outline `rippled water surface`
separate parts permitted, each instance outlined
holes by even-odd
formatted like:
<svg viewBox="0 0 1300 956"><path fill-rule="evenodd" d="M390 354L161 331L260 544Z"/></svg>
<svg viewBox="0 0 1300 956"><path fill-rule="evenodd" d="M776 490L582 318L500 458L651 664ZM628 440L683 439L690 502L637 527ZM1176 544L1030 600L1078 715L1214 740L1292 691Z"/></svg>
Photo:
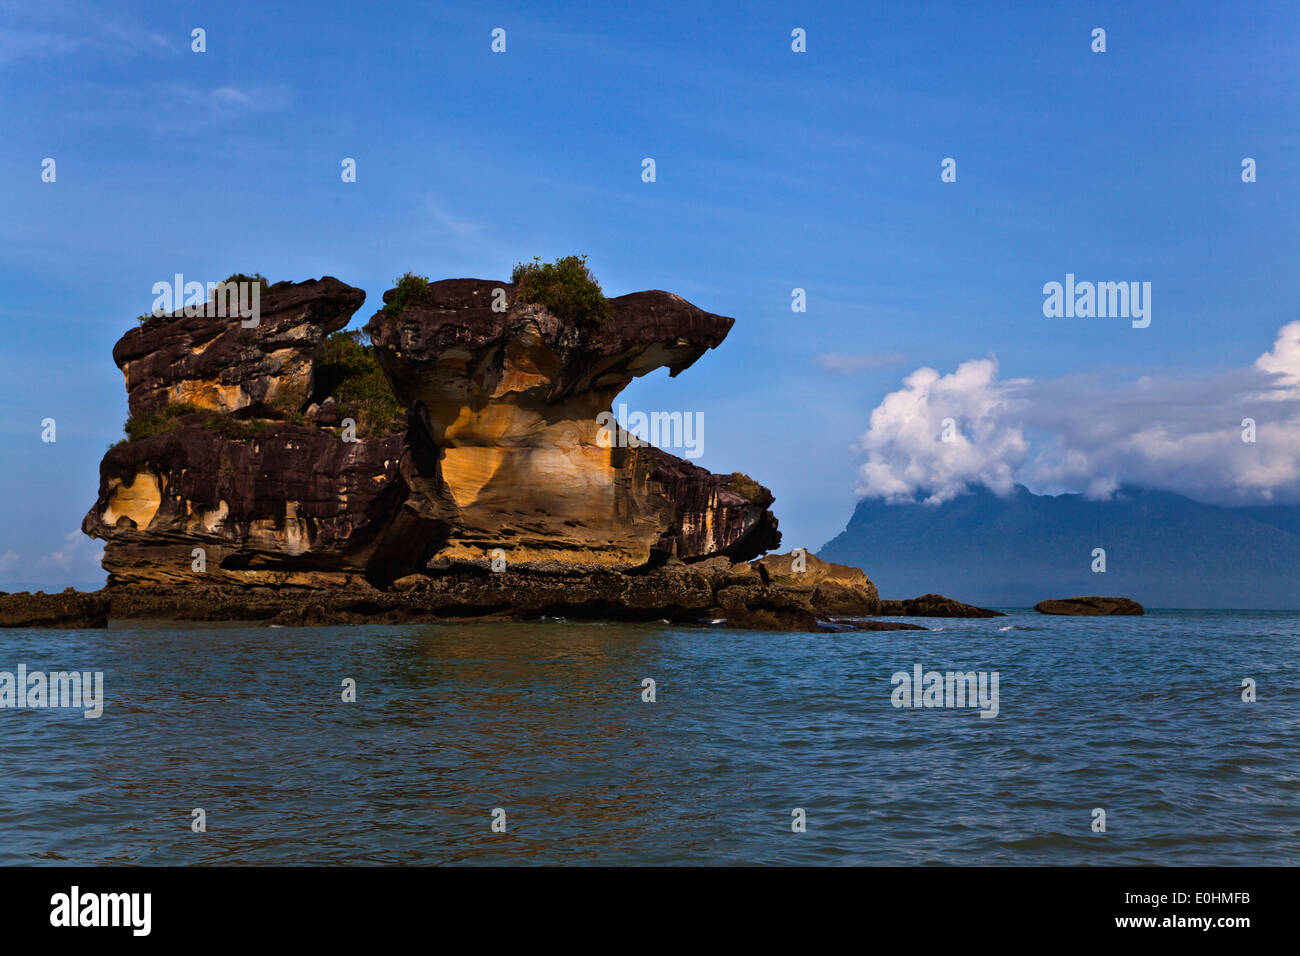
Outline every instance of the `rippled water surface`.
<svg viewBox="0 0 1300 956"><path fill-rule="evenodd" d="M0 670L103 670L107 705L97 721L70 710L0 710L0 863L275 864L351 863L1192 864L1300 863L1300 614L1289 612L1154 612L1143 618L1069 619L1020 611L1002 619L925 621L931 631L798 635L588 622L328 628L154 624L89 631L0 631ZM976 710L898 709L891 705L891 675L919 663L927 669L999 671L1000 713L982 720ZM1258 703L1241 702L1241 681L1249 676L1258 684ZM207 833L191 833L191 809L207 811ZM807 810L807 833L790 832L794 807ZM506 810L507 833L491 833L491 810ZM358 702L340 701L343 679L356 679ZM1107 812L1107 833L1091 833L1092 810ZM657 682L657 702L641 702L641 681Z"/></svg>

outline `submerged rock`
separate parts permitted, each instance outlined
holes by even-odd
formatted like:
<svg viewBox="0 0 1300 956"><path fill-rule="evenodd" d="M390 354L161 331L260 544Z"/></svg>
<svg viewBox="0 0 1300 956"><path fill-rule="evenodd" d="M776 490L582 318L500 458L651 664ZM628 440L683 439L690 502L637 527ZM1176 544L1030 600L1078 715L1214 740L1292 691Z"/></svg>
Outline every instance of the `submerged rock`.
<svg viewBox="0 0 1300 956"><path fill-rule="evenodd" d="M923 626L906 622L866 620L859 619L837 620L833 619L819 622L819 630L835 633L870 631L915 630L928 630Z"/></svg>
<svg viewBox="0 0 1300 956"><path fill-rule="evenodd" d="M737 585L721 589L717 595L717 603L729 626L749 629L810 632L818 630L818 617L806 597L788 590L752 585Z"/></svg>
<svg viewBox="0 0 1300 956"><path fill-rule="evenodd" d="M1035 610L1045 614L1083 616L1139 616L1144 614L1144 607L1138 602L1122 597L1087 596L1064 599L1042 601L1035 605Z"/></svg>
<svg viewBox="0 0 1300 956"><path fill-rule="evenodd" d="M1003 612L968 605L940 595L931 593L914 598L899 601L887 600L881 602L881 614L885 616L912 616L962 618L984 618L1006 616Z"/></svg>

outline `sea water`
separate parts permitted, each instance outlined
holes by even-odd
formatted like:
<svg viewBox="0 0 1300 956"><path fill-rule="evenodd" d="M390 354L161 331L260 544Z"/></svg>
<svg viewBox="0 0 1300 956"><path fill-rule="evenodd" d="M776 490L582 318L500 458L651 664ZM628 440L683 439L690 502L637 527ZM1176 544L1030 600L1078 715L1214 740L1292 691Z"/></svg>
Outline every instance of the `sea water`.
<svg viewBox="0 0 1300 956"><path fill-rule="evenodd" d="M1153 611L1139 618L1066 618L1013 610L1004 618L920 620L930 631L797 634L583 621L301 628L181 623L122 623L105 630L0 630L0 670L103 672L103 712L90 720L81 709L17 707L0 710L0 863L211 864L1300 864L1300 612ZM919 666L925 670L997 673L999 701L992 720L974 708L895 707L891 677Z"/></svg>

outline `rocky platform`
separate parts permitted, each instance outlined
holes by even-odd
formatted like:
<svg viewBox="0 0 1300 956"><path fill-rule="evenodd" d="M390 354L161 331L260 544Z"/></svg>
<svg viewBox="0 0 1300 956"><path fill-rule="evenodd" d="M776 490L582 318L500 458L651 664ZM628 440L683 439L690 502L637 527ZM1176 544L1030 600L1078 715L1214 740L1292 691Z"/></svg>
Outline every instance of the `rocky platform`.
<svg viewBox="0 0 1300 956"><path fill-rule="evenodd" d="M39 592L0 593L0 627L19 628L61 628L78 629L107 627L111 602L104 591L85 593L69 588L58 594Z"/></svg>
<svg viewBox="0 0 1300 956"><path fill-rule="evenodd" d="M688 624L723 623L733 627L812 631L835 616L832 606L819 600L815 590L764 585L756 566L718 561L692 566L678 563L634 574L601 567L491 571L489 566L464 566L403 577L384 590L359 585L351 588L291 589L177 589L173 587L109 587L102 592L111 599L113 617L182 620L260 620L283 625L294 625L530 619L545 617L596 618ZM844 595L838 595L833 608L843 607Z"/></svg>

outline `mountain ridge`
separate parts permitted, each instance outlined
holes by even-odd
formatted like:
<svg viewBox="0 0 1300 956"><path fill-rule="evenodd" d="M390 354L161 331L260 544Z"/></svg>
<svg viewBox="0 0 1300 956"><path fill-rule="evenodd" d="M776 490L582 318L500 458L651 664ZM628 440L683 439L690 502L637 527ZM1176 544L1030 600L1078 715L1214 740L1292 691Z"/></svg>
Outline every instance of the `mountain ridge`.
<svg viewBox="0 0 1300 956"><path fill-rule="evenodd" d="M1080 494L1036 495L1019 484L1006 498L981 489L936 506L920 503L889 504L867 498L859 502L845 529L816 553L824 560L854 564L868 572L883 597L894 599L933 589L971 603L1005 607L1028 607L1044 599L1099 593L1126 595L1149 607L1224 609L1300 609L1300 505L1231 507L1205 504L1174 492L1131 486L1122 487L1108 500L1094 500ZM1106 551L1106 572L1092 572L1094 548Z"/></svg>

